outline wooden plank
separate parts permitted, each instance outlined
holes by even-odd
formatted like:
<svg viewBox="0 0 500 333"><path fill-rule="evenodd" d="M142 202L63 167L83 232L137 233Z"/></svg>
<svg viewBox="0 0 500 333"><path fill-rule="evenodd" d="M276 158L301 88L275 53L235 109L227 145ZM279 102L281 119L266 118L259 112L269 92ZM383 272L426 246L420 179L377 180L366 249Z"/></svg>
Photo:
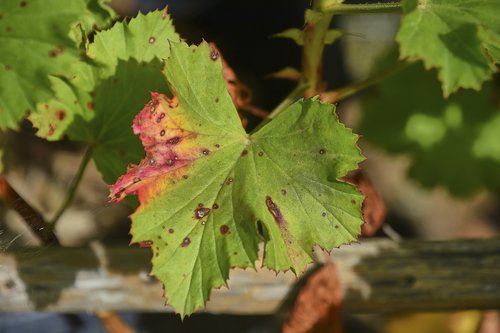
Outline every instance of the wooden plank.
<svg viewBox="0 0 500 333"><path fill-rule="evenodd" d="M353 312L429 311L500 308L500 239L483 240L462 240L439 242L412 242L396 243L389 240L371 240L333 250L332 255L337 265L344 290L346 310ZM150 256L149 249L122 247L102 247L95 244L88 248L61 248L25 249L0 253L0 311L48 311L65 312L107 310L153 311L171 311L169 307L164 307L163 292L160 284L148 276ZM254 314L269 314L275 312L296 280L290 272L277 274L261 268L256 270L234 270L230 276L229 287L214 291L205 311L213 313Z"/></svg>

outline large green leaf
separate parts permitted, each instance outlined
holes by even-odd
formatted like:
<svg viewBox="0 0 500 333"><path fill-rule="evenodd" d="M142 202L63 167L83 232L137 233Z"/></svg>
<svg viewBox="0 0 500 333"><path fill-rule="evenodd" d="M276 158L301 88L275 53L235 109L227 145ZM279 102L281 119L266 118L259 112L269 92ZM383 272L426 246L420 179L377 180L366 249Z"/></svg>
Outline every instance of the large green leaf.
<svg viewBox="0 0 500 333"><path fill-rule="evenodd" d="M54 141L66 133L72 139L89 143L93 146L93 157L106 182L112 182L125 171L126 165L130 162L137 162L144 155L139 140L133 135L130 125L135 114L148 100L150 91L161 91L168 92L161 70L161 60L167 58L170 52L169 42L179 42L179 36L175 33L170 16L163 9L146 15L140 14L128 23L117 23L111 29L97 33L87 51L88 61L75 64L72 68L73 74L70 80L63 80L57 77L51 78L56 97L48 102L39 105L37 112L31 115L30 119L38 129L38 135ZM65 115L61 120L61 110Z"/></svg>
<svg viewBox="0 0 500 333"><path fill-rule="evenodd" d="M32 1L2 0L0 4L0 128L16 128L19 121L27 112L35 110L36 104L47 100L53 95L48 75L66 76L70 69L72 64L80 59L80 53L73 33L76 29L76 25L80 25L85 31L89 31L94 24L101 25L110 18L109 13L100 6L98 0L77 0L66 2L62 5L59 0Z"/></svg>
<svg viewBox="0 0 500 333"><path fill-rule="evenodd" d="M426 71L423 65L418 63L385 80L377 88L376 93L369 97L365 105L365 112L360 130L364 139L391 152L400 153L407 153L413 158L409 174L426 187L445 186L453 195L466 196L486 188L494 190L500 187L500 114L491 97L493 90L492 84L486 84L481 93L465 89L444 100L439 88L440 84L435 71ZM384 56L375 68L382 68L395 59L397 55Z"/></svg>
<svg viewBox="0 0 500 333"><path fill-rule="evenodd" d="M404 14L397 37L400 47L401 56L413 59L422 59L427 67L437 68L445 97L456 91L461 87L479 89L484 81L490 79L496 70L495 64L500 62L499 52L500 42L500 1L496 0L404 0Z"/></svg>
<svg viewBox="0 0 500 333"><path fill-rule="evenodd" d="M170 58L166 62L165 73L175 97L170 98L161 94L153 94L153 99L135 118L133 128L145 147L146 157L139 165L133 166L111 188L111 200L118 201L128 194L138 194L141 205L133 215L132 232L134 242L149 242L153 250L153 272L165 285L167 301L183 316L194 311L206 302L212 289L225 285L231 267L253 267L258 255L258 244L262 236L265 242L264 264L274 270L292 270L298 273L303 271L310 260L314 243L328 249L356 240L362 221L360 212L362 197L353 186L338 180L356 167L363 158L356 144L357 136L339 122L332 106L312 99L297 102L255 133L246 134L226 88L217 52L204 43L197 47L189 47L184 44L173 44Z"/></svg>

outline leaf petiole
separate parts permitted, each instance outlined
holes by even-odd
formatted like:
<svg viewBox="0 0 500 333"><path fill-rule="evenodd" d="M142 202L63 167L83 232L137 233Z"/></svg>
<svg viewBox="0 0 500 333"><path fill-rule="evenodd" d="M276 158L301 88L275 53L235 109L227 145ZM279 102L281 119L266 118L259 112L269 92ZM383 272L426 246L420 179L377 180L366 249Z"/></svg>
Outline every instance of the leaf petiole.
<svg viewBox="0 0 500 333"><path fill-rule="evenodd" d="M54 228L59 219L70 205L76 193L76 191L82 179L84 173L89 163L92 156L92 146L89 146L86 151L80 164L77 172L71 183L71 184L64 202L60 208L49 222Z"/></svg>
<svg viewBox="0 0 500 333"><path fill-rule="evenodd" d="M325 102L335 103L351 96L391 76L406 68L414 63L409 62L399 62L395 64L395 65L368 78L343 87L336 90L330 91L325 92L320 94L320 99Z"/></svg>

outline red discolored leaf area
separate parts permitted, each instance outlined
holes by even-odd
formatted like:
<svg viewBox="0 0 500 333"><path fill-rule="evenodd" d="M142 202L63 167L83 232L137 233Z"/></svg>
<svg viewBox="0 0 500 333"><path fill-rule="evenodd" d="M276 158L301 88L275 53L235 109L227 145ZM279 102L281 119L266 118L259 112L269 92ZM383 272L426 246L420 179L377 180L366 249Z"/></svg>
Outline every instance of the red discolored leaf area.
<svg viewBox="0 0 500 333"><path fill-rule="evenodd" d="M368 237L374 235L377 230L383 225L387 212L386 207L379 193L364 173L358 170L349 174L349 175L344 178L349 182L355 184L358 189L365 197L362 207L363 215L365 223L362 226L362 236Z"/></svg>
<svg viewBox="0 0 500 333"><path fill-rule="evenodd" d="M309 277L297 296L288 316L282 327L282 332L289 333L318 333L322 332L343 333L342 324L341 309L343 298L342 290L336 267L333 262L329 262L320 268Z"/></svg>
<svg viewBox="0 0 500 333"><path fill-rule="evenodd" d="M152 99L139 113L135 118L132 126L135 134L139 135L147 156L137 165L130 165L126 173L117 180L110 190L110 201L115 202L121 201L127 194L137 194L141 202L145 202L151 191L155 192L156 185L152 182L160 177L167 177L182 178L182 172L175 172L185 167L196 158L196 153L188 148L189 142L196 138L196 133L182 128L182 111L178 105L177 97L170 98L160 93L151 93Z"/></svg>

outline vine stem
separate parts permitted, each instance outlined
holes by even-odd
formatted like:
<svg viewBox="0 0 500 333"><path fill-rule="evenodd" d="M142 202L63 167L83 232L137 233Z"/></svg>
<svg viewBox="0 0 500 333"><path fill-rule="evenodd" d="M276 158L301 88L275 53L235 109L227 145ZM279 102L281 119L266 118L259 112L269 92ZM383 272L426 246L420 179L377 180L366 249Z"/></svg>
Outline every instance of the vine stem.
<svg viewBox="0 0 500 333"><path fill-rule="evenodd" d="M383 13L402 13L402 6L401 2L378 3L364 4L349 4L337 3L329 1L324 1L319 8L322 12L329 13L334 15L351 14L360 14Z"/></svg>
<svg viewBox="0 0 500 333"><path fill-rule="evenodd" d="M73 179L64 202L60 208L56 213L50 222L53 228L54 228L59 219L70 205L76 193L76 191L82 179L84 173L89 163L92 156L92 146L89 146L86 151L80 164L77 172Z"/></svg>
<svg viewBox="0 0 500 333"><path fill-rule="evenodd" d="M298 84L272 112L255 128L253 132L257 131L283 111L291 104L301 97L310 97L315 95L320 91L322 80L322 70L323 52L325 45L325 37L333 17L332 13L322 13L318 11L322 0L318 0L313 3L313 10L306 11L304 33L304 44L302 50L302 77Z"/></svg>
<svg viewBox="0 0 500 333"><path fill-rule="evenodd" d="M320 95L320 99L325 102L335 103L353 95L393 75L406 68L413 63L407 62L398 62L393 66L364 80L359 81L336 90L325 92Z"/></svg>
<svg viewBox="0 0 500 333"><path fill-rule="evenodd" d="M22 217L34 234L38 236L44 244L53 244L58 245L59 243L58 239L53 230L53 225L45 221L42 215L14 190L4 175L0 175L0 199L6 203L10 208L14 210Z"/></svg>

